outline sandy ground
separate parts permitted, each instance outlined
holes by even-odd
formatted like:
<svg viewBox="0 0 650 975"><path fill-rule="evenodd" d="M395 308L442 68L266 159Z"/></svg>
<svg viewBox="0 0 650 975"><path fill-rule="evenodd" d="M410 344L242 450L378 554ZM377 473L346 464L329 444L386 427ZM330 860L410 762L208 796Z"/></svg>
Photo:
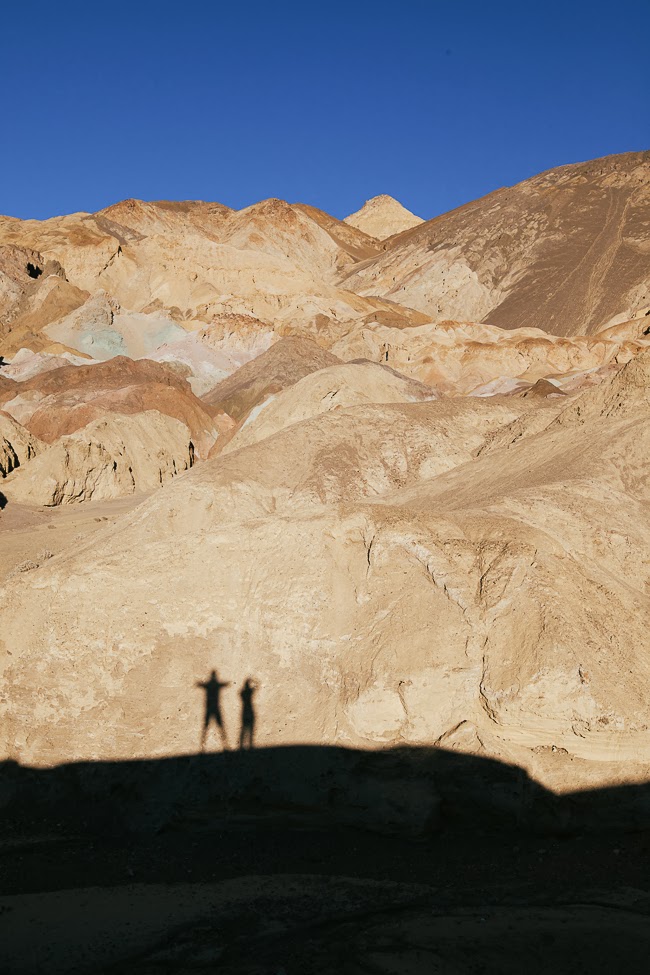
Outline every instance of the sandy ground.
<svg viewBox="0 0 650 975"><path fill-rule="evenodd" d="M61 552L75 542L85 538L91 533L116 522L119 518L142 502L146 496L142 494L107 502L86 502L81 505L73 504L50 508L21 505L9 502L0 512L0 584L14 571L30 571L29 562L33 568Z"/></svg>

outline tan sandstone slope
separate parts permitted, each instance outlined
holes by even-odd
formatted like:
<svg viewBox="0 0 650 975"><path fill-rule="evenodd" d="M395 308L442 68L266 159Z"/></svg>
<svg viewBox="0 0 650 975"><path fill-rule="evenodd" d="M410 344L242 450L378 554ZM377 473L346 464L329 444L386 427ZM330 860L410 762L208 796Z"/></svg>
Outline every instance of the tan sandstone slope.
<svg viewBox="0 0 650 975"><path fill-rule="evenodd" d="M286 427L324 413L364 403L407 403L436 398L435 393L423 384L403 376L388 367L365 361L335 364L309 374L285 389L271 394L250 412L243 424L230 441L225 449L229 452L271 436Z"/></svg>
<svg viewBox="0 0 650 975"><path fill-rule="evenodd" d="M3 596L3 680L24 689L4 703L1 721L8 754L31 762L183 753L197 748L201 713L195 684L214 668L238 685L248 676L258 679L259 742L332 742L373 748L390 744L434 742L523 764L544 784L560 789L649 777L650 749L647 704L650 682L644 642L650 620L647 461L650 412L650 352L642 352L606 382L569 402L492 398L353 407L290 425L267 439L207 462L155 495L89 542L8 583ZM225 721L237 720L237 696L225 691Z"/></svg>
<svg viewBox="0 0 650 975"><path fill-rule="evenodd" d="M25 504L51 506L90 500L103 501L154 490L179 473L190 468L194 461L194 450L188 428L180 421L151 410L133 415L117 415L95 421L69 435L61 437L55 444L39 452L38 457L26 466L22 465L3 483L3 491L10 500Z"/></svg>

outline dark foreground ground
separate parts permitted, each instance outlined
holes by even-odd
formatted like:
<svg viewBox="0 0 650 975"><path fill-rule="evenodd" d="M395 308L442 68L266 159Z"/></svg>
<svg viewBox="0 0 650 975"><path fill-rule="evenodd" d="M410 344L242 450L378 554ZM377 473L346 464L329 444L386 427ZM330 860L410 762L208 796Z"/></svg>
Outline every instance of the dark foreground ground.
<svg viewBox="0 0 650 975"><path fill-rule="evenodd" d="M436 754L435 784L428 765L362 758L351 752L284 750L244 759L214 757L96 768L81 766L40 774L13 767L4 769L5 818L0 849L0 970L4 973L218 973L419 975L423 973L588 973L647 972L650 962L650 835L641 828L637 794L634 816L623 814L629 795L609 795L603 809L620 811L602 816L596 799L566 811L550 805L514 768L452 757L450 765ZM296 802L296 775L305 788Z"/></svg>

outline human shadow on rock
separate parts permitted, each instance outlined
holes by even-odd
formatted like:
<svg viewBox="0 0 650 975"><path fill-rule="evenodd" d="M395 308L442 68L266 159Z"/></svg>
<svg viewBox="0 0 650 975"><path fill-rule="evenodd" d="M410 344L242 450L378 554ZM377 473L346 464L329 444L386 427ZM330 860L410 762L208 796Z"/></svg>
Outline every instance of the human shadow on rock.
<svg viewBox="0 0 650 975"><path fill-rule="evenodd" d="M220 700L222 690L230 685L230 682L223 682L219 681L216 670L212 670L209 679L204 682L197 682L196 687L203 690L205 694L204 715L200 745L201 752L205 751L210 724L214 724L220 735L223 750L228 750L228 740L223 718Z"/></svg>
<svg viewBox="0 0 650 975"><path fill-rule="evenodd" d="M253 699L254 695L258 689L258 684L248 676L240 691L241 705L241 718L240 739L239 744L240 750L251 750L254 746L254 735L256 720L256 714Z"/></svg>

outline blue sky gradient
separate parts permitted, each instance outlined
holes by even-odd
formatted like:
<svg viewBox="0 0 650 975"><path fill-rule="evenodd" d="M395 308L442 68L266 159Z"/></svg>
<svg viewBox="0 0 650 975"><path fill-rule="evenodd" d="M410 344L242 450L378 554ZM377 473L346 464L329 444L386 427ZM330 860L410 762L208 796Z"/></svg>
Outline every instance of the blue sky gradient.
<svg viewBox="0 0 650 975"><path fill-rule="evenodd" d="M0 139L0 214L40 218L80 210L94 211L124 198L216 200L238 209L270 196L314 204L341 218L375 195L388 192L425 219L553 166L650 146L650 87L648 67L650 3L633 0L531 4L424 0L293 3L147 2L112 0L107 4L36 0L27 4L3 3L0 31L2 36Z"/></svg>

